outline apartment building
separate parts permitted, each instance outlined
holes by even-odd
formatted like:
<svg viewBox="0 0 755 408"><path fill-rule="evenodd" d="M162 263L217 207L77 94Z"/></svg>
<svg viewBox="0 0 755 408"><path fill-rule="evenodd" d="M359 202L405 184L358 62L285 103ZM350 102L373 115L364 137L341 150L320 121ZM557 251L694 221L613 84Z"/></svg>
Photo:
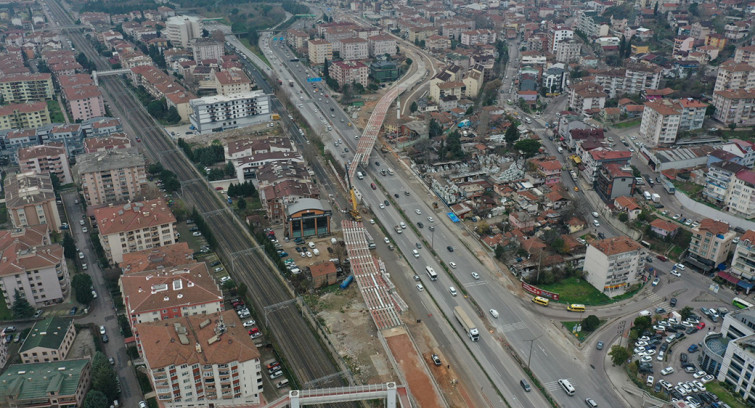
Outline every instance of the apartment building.
<svg viewBox="0 0 755 408"><path fill-rule="evenodd" d="M755 89L734 89L728 90L714 91L713 96L713 104L716 108L713 117L717 120L725 124L734 124L748 126L755 124L755 93Z"/></svg>
<svg viewBox="0 0 755 408"><path fill-rule="evenodd" d="M157 399L162 406L168 408L186 408L211 405L216 407L251 406L259 404L263 386L263 369L260 362L260 354L245 328L240 323L233 310L207 315L186 316L157 322L136 324L137 344L142 355Z"/></svg>
<svg viewBox="0 0 755 408"><path fill-rule="evenodd" d="M738 63L743 63L748 64L755 65L755 46L742 46L744 47L739 47L735 50L734 61Z"/></svg>
<svg viewBox="0 0 755 408"><path fill-rule="evenodd" d="M573 40L565 40L558 42L555 49L556 61L564 63L568 63L578 61L580 57L581 53L581 42Z"/></svg>
<svg viewBox="0 0 755 408"><path fill-rule="evenodd" d="M149 249L141 251L131 252L123 255L123 261L118 265L124 275L146 271L168 269L183 265L191 264L195 262L193 256L194 252L189 246L187 242L178 242L178 243Z"/></svg>
<svg viewBox="0 0 755 408"><path fill-rule="evenodd" d="M750 89L755 88L755 67L744 62L738 62L735 60L730 60L721 64L718 69L714 91L746 89Z"/></svg>
<svg viewBox="0 0 755 408"><path fill-rule="evenodd" d="M597 148L587 151L585 151L581 158L584 166L584 169L579 173L591 186L596 182L599 169L603 166L611 164L615 164L619 167L624 167L628 166L632 155L630 151L616 151L603 148Z"/></svg>
<svg viewBox="0 0 755 408"><path fill-rule="evenodd" d="M354 38L348 38L337 41L340 56L344 61L363 60L369 58L369 40L356 37Z"/></svg>
<svg viewBox="0 0 755 408"><path fill-rule="evenodd" d="M636 95L647 89L659 89L662 69L660 66L640 63L628 63L626 67L625 75L622 93L632 95Z"/></svg>
<svg viewBox="0 0 755 408"><path fill-rule="evenodd" d="M702 129L708 104L698 100L690 98L686 98L676 101L681 107L681 115L679 125L679 131L688 131Z"/></svg>
<svg viewBox="0 0 755 408"><path fill-rule="evenodd" d="M251 92L253 87L251 79L242 70L232 69L216 72L215 75L216 91L218 95L228 96L236 94L242 94Z"/></svg>
<svg viewBox="0 0 755 408"><path fill-rule="evenodd" d="M746 167L736 163L728 161L719 161L709 164L706 176L706 182L702 195L710 202L722 207L728 202L731 183L738 172L746 170Z"/></svg>
<svg viewBox="0 0 755 408"><path fill-rule="evenodd" d="M127 135L124 133L114 133L110 136L92 137L84 139L84 152L87 153L104 152L109 150L124 149L132 147L131 142Z"/></svg>
<svg viewBox="0 0 755 408"><path fill-rule="evenodd" d="M224 42L216 40L212 38L196 38L192 40L192 49L194 61L199 62L207 60L213 60L220 61L224 55Z"/></svg>
<svg viewBox="0 0 755 408"><path fill-rule="evenodd" d="M250 92L234 94L228 96L220 95L192 99L189 103L191 110L190 121L197 131L202 134L209 133L214 131L240 128L264 122L270 122L271 116L270 97L260 90Z"/></svg>
<svg viewBox="0 0 755 408"><path fill-rule="evenodd" d="M489 44L495 44L497 36L495 31L486 29L478 29L474 30L463 31L461 34L460 41L462 45L469 46L475 46Z"/></svg>
<svg viewBox="0 0 755 408"><path fill-rule="evenodd" d="M82 407L85 396L91 384L91 363L89 358L42 363L14 364L9 366L7 370L0 375L0 405L11 408L29 407L44 408Z"/></svg>
<svg viewBox="0 0 755 408"><path fill-rule="evenodd" d="M79 181L82 186L84 197L90 207L136 200L146 184L146 170L144 157L135 147L125 149L117 149L79 155L76 167Z"/></svg>
<svg viewBox="0 0 755 408"><path fill-rule="evenodd" d="M363 63L356 61L337 61L330 64L329 71L330 76L337 81L340 86L348 84L358 83L365 87L368 85L369 68Z"/></svg>
<svg viewBox="0 0 755 408"><path fill-rule="evenodd" d="M124 205L103 207L94 210L94 216L100 231L99 238L107 257L111 262L118 263L122 262L124 254L172 244L176 243L176 219L168 206L160 199L130 203Z"/></svg>
<svg viewBox="0 0 755 408"><path fill-rule="evenodd" d="M584 115L591 111L601 109L605 106L606 96L607 96L602 86L592 82L583 82L576 84L571 88L570 101L569 105L571 109Z"/></svg>
<svg viewBox="0 0 755 408"><path fill-rule="evenodd" d="M32 363L38 363L65 360L76 336L76 330L74 326L72 318L53 316L36 322L22 344L18 353L21 357L23 363L27 364Z"/></svg>
<svg viewBox="0 0 755 408"><path fill-rule="evenodd" d="M751 230L748 230L741 236L739 241L735 246L735 250L731 264L730 273L742 279L752 280L755 276L755 231Z"/></svg>
<svg viewBox="0 0 755 408"><path fill-rule="evenodd" d="M0 264L0 289L7 305L12 305L16 290L28 301L31 306L37 308L57 304L63 301L69 293L70 281L62 246L58 244L51 244L48 227L44 225L36 225L12 230L0 230L0 254L3 260Z"/></svg>
<svg viewBox="0 0 755 408"><path fill-rule="evenodd" d="M38 175L45 174L55 174L62 185L72 183L73 179L68 161L66 149L63 143L56 142L43 145L31 146L17 150L17 161L22 173L31 172Z"/></svg>
<svg viewBox="0 0 755 408"><path fill-rule="evenodd" d="M547 36L548 44L548 48L551 53L557 53L558 48L560 43L568 41L573 39L574 35L574 31L570 27L558 25L555 25L549 29L548 38Z"/></svg>
<svg viewBox="0 0 755 408"><path fill-rule="evenodd" d="M38 74L22 74L10 75L0 78L0 94L4 103L11 103L13 104L49 100L54 98L54 90L52 78L52 74L48 73L40 73Z"/></svg>
<svg viewBox="0 0 755 408"><path fill-rule="evenodd" d="M378 35L372 36L368 38L369 46L369 55L372 57L376 57L384 55L394 56L398 52L397 43L395 38L389 35L385 34Z"/></svg>
<svg viewBox="0 0 755 408"><path fill-rule="evenodd" d="M31 172L10 174L4 179L6 207L12 224L15 228L19 228L41 224L48 226L51 230L59 231L61 223L52 182L49 174L35 174Z"/></svg>
<svg viewBox="0 0 755 408"><path fill-rule="evenodd" d="M755 172L748 170L743 170L736 173L734 178L732 178L726 203L726 209L732 214L747 219L752 218L755 214Z"/></svg>
<svg viewBox="0 0 755 408"><path fill-rule="evenodd" d="M679 130L682 112L681 106L673 101L664 99L644 103L645 108L643 112L639 135L645 143L651 146L655 146L659 144L672 144L676 141L676 137Z"/></svg>
<svg viewBox="0 0 755 408"><path fill-rule="evenodd" d="M191 45L193 40L196 39L201 38L203 27L200 18L193 16L175 16L167 18L166 23L166 36L168 40L172 42L174 46L179 46L187 48Z"/></svg>
<svg viewBox="0 0 755 408"><path fill-rule="evenodd" d="M206 263L191 261L191 263L169 268L135 272L131 272L120 277L119 286L132 329L137 324L171 319L185 316L214 314L223 311L223 296L222 291L210 273Z"/></svg>
<svg viewBox="0 0 755 408"><path fill-rule="evenodd" d="M3 106L0 106L0 130L38 128L51 123L49 112L45 102L28 102L26 103L16 103Z"/></svg>
<svg viewBox="0 0 755 408"><path fill-rule="evenodd" d="M751 308L727 313L722 324L721 333L713 333L706 336L704 343L704 361L711 361L710 365L706 368L716 376L716 380L724 383L749 404L755 403L755 379L752 374L755 363L755 324L755 313ZM721 347L714 348L710 345L716 345ZM724 354L722 356L716 352Z"/></svg>
<svg viewBox="0 0 755 408"><path fill-rule="evenodd" d="M584 264L584 271L586 280L597 289L608 296L613 297L623 294L640 281L645 263L643 248L639 243L625 236L619 236L595 242L587 247Z"/></svg>
<svg viewBox="0 0 755 408"><path fill-rule="evenodd" d="M698 227L692 230L692 238L688 250L688 257L693 260L708 266L714 267L725 261L733 245L732 241L736 237L736 233L730 229L728 224L710 219L703 219Z"/></svg>
<svg viewBox="0 0 755 408"><path fill-rule="evenodd" d="M286 39L289 46L295 49L300 50L304 49L307 45L307 41L309 40L309 35L305 32L299 30L293 29L288 29L286 35Z"/></svg>
<svg viewBox="0 0 755 408"><path fill-rule="evenodd" d="M323 64L325 60L332 61L333 59L333 47L331 43L325 40L321 39L315 39L311 40L308 40L307 44L308 52L308 56L310 63L315 65L319 65Z"/></svg>
<svg viewBox="0 0 755 408"><path fill-rule="evenodd" d="M66 101L68 109L71 115L72 120L77 121L83 121L93 118L107 116L104 103L104 99L98 87L93 84L86 86L62 88L63 94Z"/></svg>

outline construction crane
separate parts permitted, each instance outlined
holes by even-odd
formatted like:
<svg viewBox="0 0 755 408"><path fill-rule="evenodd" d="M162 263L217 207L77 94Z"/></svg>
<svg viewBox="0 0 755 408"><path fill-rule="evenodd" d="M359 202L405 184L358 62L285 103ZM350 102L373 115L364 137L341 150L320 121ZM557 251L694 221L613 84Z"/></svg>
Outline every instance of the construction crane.
<svg viewBox="0 0 755 408"><path fill-rule="evenodd" d="M350 210L350 213L354 221L361 222L362 218L358 208L358 206L356 194L350 178L348 168L346 170L346 175L352 206Z"/></svg>

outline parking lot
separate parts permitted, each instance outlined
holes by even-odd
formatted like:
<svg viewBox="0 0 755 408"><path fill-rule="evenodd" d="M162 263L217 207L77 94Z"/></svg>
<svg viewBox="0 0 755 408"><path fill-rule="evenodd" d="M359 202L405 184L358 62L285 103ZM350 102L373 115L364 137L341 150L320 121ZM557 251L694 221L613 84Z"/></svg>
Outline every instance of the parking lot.
<svg viewBox="0 0 755 408"><path fill-rule="evenodd" d="M720 327L724 315L731 307L718 302L706 302L695 299L669 299L669 303L653 311L644 311L640 314L653 316L653 326L641 335L634 344L630 345L634 353L632 358L640 362L639 380L644 380L647 390L665 394L670 399L684 400L694 407L702 408L715 406L716 397L705 391L705 384L714 380L713 376L701 370L699 366L701 358L701 347L706 335ZM687 306L693 309L689 317L683 320L679 317L682 309ZM675 302L677 307L670 307Z"/></svg>

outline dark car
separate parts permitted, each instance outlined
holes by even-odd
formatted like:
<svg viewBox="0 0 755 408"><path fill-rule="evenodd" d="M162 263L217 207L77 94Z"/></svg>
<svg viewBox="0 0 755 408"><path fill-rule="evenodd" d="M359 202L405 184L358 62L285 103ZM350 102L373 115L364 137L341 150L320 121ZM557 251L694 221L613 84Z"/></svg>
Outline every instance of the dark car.
<svg viewBox="0 0 755 408"><path fill-rule="evenodd" d="M675 298L671 298L669 303L671 307L675 307L677 303L677 299Z"/></svg>
<svg viewBox="0 0 755 408"><path fill-rule="evenodd" d="M596 344L596 349L598 350L602 350L604 346L604 342L602 341L598 341L597 346Z"/></svg>
<svg viewBox="0 0 755 408"><path fill-rule="evenodd" d="M685 330L686 335L687 334L692 334L698 331L699 330L695 327L690 327Z"/></svg>
<svg viewBox="0 0 755 408"><path fill-rule="evenodd" d="M686 363L688 360L688 355L685 353L681 353L680 356L680 360L682 363Z"/></svg>
<svg viewBox="0 0 755 408"><path fill-rule="evenodd" d="M661 392L661 384L660 382L656 382L654 388L654 392L658 393Z"/></svg>
<svg viewBox="0 0 755 408"><path fill-rule="evenodd" d="M421 222L417 222L417 226L420 228L423 228L424 226L425 225Z"/></svg>
<svg viewBox="0 0 755 408"><path fill-rule="evenodd" d="M108 343L109 339L107 335L108 334L104 334L103 333L102 338L103 343Z"/></svg>
<svg viewBox="0 0 755 408"><path fill-rule="evenodd" d="M395 198L399 198L399 196L397 193L395 194L394 195Z"/></svg>
<svg viewBox="0 0 755 408"><path fill-rule="evenodd" d="M376 161L375 160L375 165L378 166L380 166L380 162Z"/></svg>
<svg viewBox="0 0 755 408"><path fill-rule="evenodd" d="M668 258L662 255L658 255L657 257L660 261L664 262L668 261Z"/></svg>
<svg viewBox="0 0 755 408"><path fill-rule="evenodd" d="M390 206L390 204L388 200L386 200L385 199L384 204L386 207L389 206Z"/></svg>
<svg viewBox="0 0 755 408"><path fill-rule="evenodd" d="M605 239L605 234L601 232L600 233L599 231L598 236L600 239Z"/></svg>
<svg viewBox="0 0 755 408"><path fill-rule="evenodd" d="M210 266L214 266L212 267L220 265L222 263L219 261L215 261L211 263Z"/></svg>
<svg viewBox="0 0 755 408"><path fill-rule="evenodd" d="M70 310L69 315L75 315L77 312L78 311L78 307L75 306Z"/></svg>
<svg viewBox="0 0 755 408"><path fill-rule="evenodd" d="M687 351L690 353L693 353L698 351L699 350L699 346L697 344L693 344L691 345L690 345Z"/></svg>
<svg viewBox="0 0 755 408"><path fill-rule="evenodd" d="M447 246L447 250L450 252L454 252L454 248L451 246Z"/></svg>

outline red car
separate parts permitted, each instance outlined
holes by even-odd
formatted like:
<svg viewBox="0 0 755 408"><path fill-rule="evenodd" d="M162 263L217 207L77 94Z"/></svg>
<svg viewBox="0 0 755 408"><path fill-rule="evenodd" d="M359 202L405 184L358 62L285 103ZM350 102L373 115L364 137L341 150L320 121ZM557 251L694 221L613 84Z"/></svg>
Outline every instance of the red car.
<svg viewBox="0 0 755 408"><path fill-rule="evenodd" d="M701 330L706 327L705 322L701 322L695 327L699 330Z"/></svg>
<svg viewBox="0 0 755 408"><path fill-rule="evenodd" d="M665 262L668 261L668 258L662 255L658 255L657 258L658 259L661 261Z"/></svg>
<svg viewBox="0 0 755 408"><path fill-rule="evenodd" d="M271 369L275 367L279 367L280 365L280 363L276 361L276 362L271 363L266 366L268 367L266 368Z"/></svg>
<svg viewBox="0 0 755 408"><path fill-rule="evenodd" d="M373 183L371 183L371 188L374 190L376 190L376 185Z"/></svg>
<svg viewBox="0 0 755 408"><path fill-rule="evenodd" d="M256 327L255 327L250 330L249 331L249 335L253 335L254 334L259 333L259 329Z"/></svg>

